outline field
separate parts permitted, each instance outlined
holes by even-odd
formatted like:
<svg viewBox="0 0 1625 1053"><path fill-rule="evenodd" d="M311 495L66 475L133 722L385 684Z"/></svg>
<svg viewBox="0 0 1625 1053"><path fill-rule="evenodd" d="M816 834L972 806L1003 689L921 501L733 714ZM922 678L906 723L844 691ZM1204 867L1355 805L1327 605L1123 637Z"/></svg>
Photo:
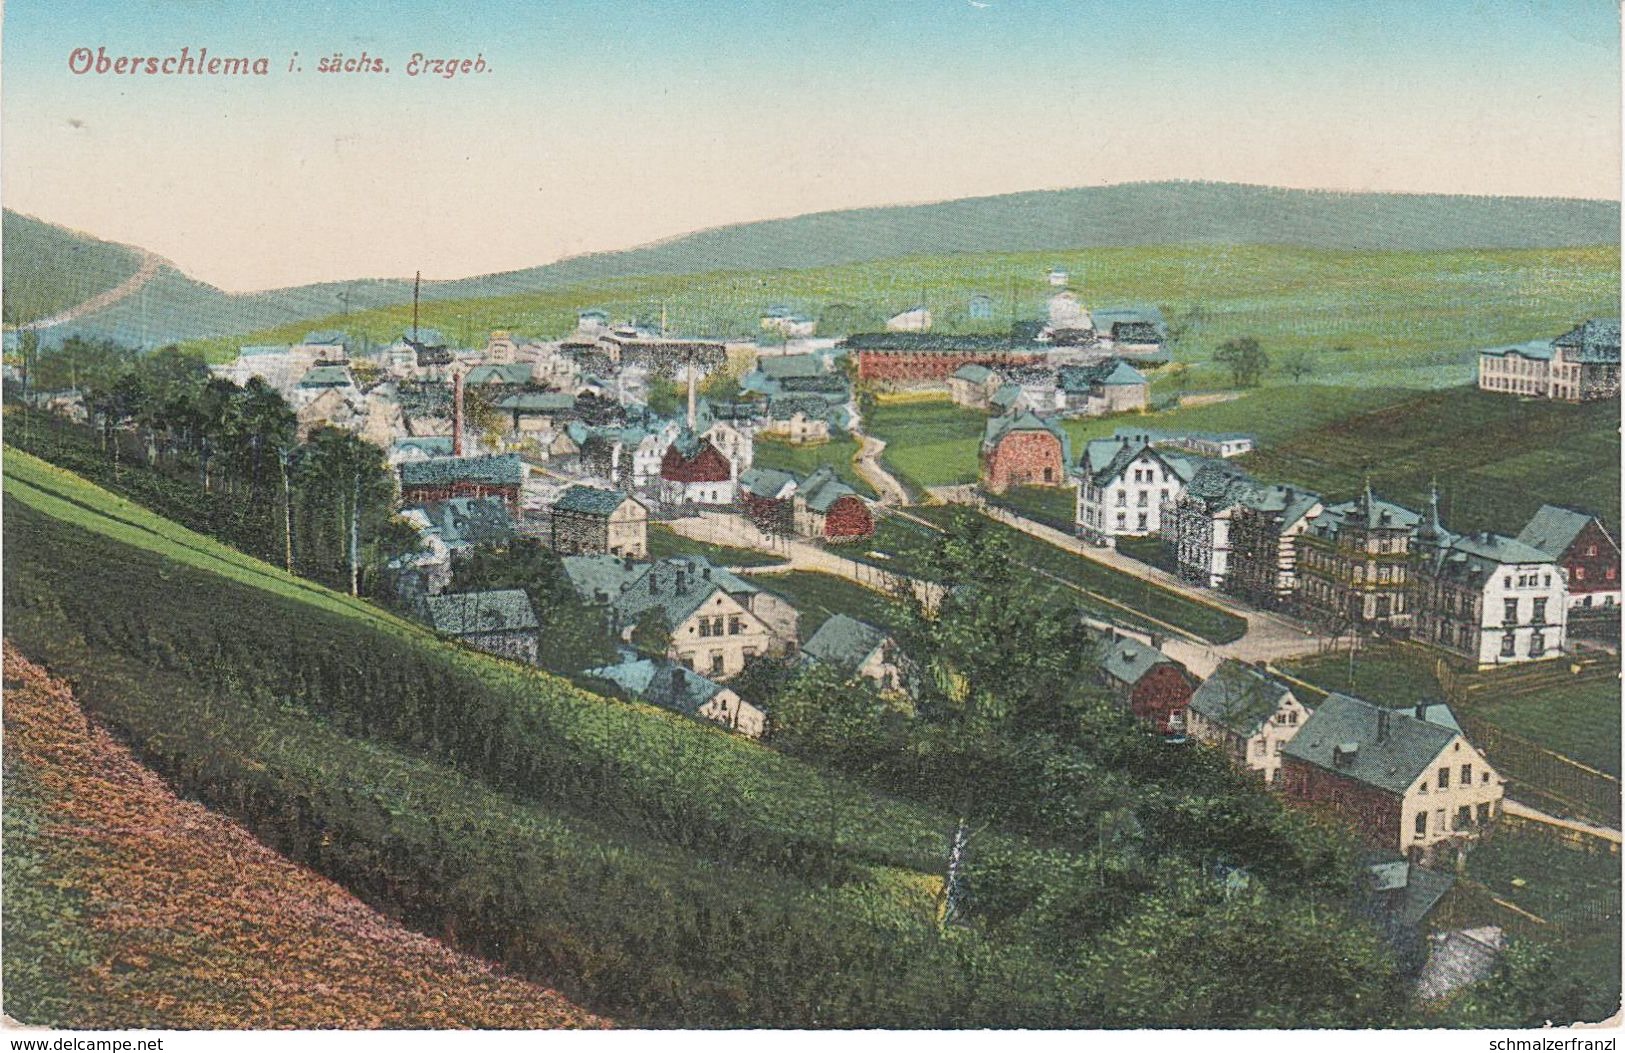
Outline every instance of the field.
<svg viewBox="0 0 1625 1053"><path fill-rule="evenodd" d="M500 973L372 910L335 884L274 854L241 826L179 797L105 731L91 725L65 686L6 647L5 963L7 1011L24 1023L65 1028L449 1028L517 1028L602 1026L602 1021L550 991Z"/></svg>
<svg viewBox="0 0 1625 1053"><path fill-rule="evenodd" d="M1002 495L986 494L987 499L1010 510L1023 517L1070 533L1075 526L1077 490L1074 486L1060 487L1026 486L1013 488Z"/></svg>
<svg viewBox="0 0 1625 1053"><path fill-rule="evenodd" d="M785 562L784 558L755 550L712 544L680 535L664 524L652 522L648 526L648 553L650 559L661 559L673 556L701 556L718 566L741 567L770 566Z"/></svg>
<svg viewBox="0 0 1625 1053"><path fill-rule="evenodd" d="M959 407L945 397L932 401L881 402L869 410L864 426L866 431L888 443L881 460L897 475L916 490L937 486L974 482L978 474L978 447L988 418L984 413Z"/></svg>
<svg viewBox="0 0 1625 1053"><path fill-rule="evenodd" d="M807 571L792 571L783 573L766 573L751 575L752 582L789 600L800 612L799 631L803 642L811 637L831 615L840 613L883 628L894 621L891 599L885 595L840 577Z"/></svg>
<svg viewBox="0 0 1625 1053"><path fill-rule="evenodd" d="M4 319L7 327L37 321L77 305L114 288L135 274L141 265L141 253L131 248L71 234L55 226L6 210L3 219L3 240L8 249L3 263Z"/></svg>
<svg viewBox="0 0 1625 1053"><path fill-rule="evenodd" d="M828 465L834 469L838 478L862 495L872 498L876 496L873 489L854 467L853 460L859 450L859 443L849 436L841 436L826 443L809 445L789 443L770 438L758 438L754 445L754 467L792 472L803 477L822 466Z"/></svg>

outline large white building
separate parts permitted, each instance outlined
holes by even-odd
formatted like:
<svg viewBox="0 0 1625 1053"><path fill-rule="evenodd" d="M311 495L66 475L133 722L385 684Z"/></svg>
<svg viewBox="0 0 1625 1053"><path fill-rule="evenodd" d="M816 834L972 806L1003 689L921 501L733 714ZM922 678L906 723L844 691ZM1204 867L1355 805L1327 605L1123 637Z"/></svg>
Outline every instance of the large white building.
<svg viewBox="0 0 1625 1053"><path fill-rule="evenodd" d="M1163 506L1178 500L1197 465L1184 456L1153 448L1145 436L1129 436L1088 442L1080 459L1076 522L1079 535L1101 544L1112 545L1118 537L1144 536L1160 532Z"/></svg>

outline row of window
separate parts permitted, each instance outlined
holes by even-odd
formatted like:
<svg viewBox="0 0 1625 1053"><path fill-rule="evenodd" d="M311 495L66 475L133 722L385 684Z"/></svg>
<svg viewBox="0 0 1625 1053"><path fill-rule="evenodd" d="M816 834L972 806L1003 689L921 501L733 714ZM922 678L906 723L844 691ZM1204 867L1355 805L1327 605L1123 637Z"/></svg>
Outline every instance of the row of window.
<svg viewBox="0 0 1625 1053"><path fill-rule="evenodd" d="M1492 804L1485 802L1476 806L1464 805L1456 809L1450 829L1446 830L1447 809L1438 809L1434 811L1433 831L1437 834L1467 831L1477 826L1487 825L1493 814ZM1425 837L1428 832L1428 812L1419 810L1414 819L1414 833L1417 838Z"/></svg>
<svg viewBox="0 0 1625 1053"><path fill-rule="evenodd" d="M1537 573L1520 574L1515 577L1509 573L1504 579L1503 584L1506 589L1533 587L1551 587L1551 576L1549 572L1544 575Z"/></svg>
<svg viewBox="0 0 1625 1053"><path fill-rule="evenodd" d="M1531 633L1527 655L1531 658L1538 658L1543 656L1546 649L1546 642L1543 632L1538 631ZM1508 658L1516 657L1517 639L1516 633L1508 632L1503 635L1500 656Z"/></svg>
<svg viewBox="0 0 1625 1053"><path fill-rule="evenodd" d="M1548 598L1534 598L1531 605L1532 609L1530 624L1537 625L1547 625L1547 616ZM1517 598L1506 598L1504 602L1504 610L1503 625L1515 625L1519 623L1519 616L1521 601Z"/></svg>
<svg viewBox="0 0 1625 1053"><path fill-rule="evenodd" d="M725 635L737 635L745 631L744 623L739 615L730 615L725 618L721 615L713 617L701 616L698 621L698 634L702 637L716 637Z"/></svg>

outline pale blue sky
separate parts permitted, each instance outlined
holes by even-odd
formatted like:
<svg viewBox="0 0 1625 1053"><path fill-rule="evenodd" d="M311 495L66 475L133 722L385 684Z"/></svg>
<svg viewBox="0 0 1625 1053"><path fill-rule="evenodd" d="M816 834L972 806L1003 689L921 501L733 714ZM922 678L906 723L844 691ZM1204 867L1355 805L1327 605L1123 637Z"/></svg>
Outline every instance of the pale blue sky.
<svg viewBox="0 0 1625 1053"><path fill-rule="evenodd" d="M4 196L7 206L166 254L199 277L233 289L424 268L438 278L534 264L575 252L620 247L704 226L829 208L1146 179L1189 178L1334 188L1619 197L1619 19L1612 0L1326 0L1250 3L1234 0L927 0L580 3L259 3L248 0L8 0L4 28ZM262 78L72 76L69 52L101 45L114 55L170 55L182 47L270 58L273 75ZM415 51L485 57L492 72L448 81L405 78L405 61ZM320 56L367 51L391 65L389 76L317 76ZM296 49L305 73L285 73Z"/></svg>

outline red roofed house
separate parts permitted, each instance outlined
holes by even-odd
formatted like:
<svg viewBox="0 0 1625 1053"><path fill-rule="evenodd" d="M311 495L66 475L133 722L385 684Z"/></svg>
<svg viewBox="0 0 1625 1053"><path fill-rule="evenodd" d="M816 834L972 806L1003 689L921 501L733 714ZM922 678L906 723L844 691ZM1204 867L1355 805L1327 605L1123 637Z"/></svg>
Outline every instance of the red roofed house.
<svg viewBox="0 0 1625 1053"><path fill-rule="evenodd" d="M663 501L673 504L731 504L735 501L736 482L733 463L707 440L700 439L685 430L667 449L662 459L660 474L660 490Z"/></svg>
<svg viewBox="0 0 1625 1053"><path fill-rule="evenodd" d="M993 493L1003 493L1014 485L1064 486L1070 483L1066 467L1069 460L1069 438L1057 424L1027 412L990 419L987 423L980 451L982 488Z"/></svg>
<svg viewBox="0 0 1625 1053"><path fill-rule="evenodd" d="M1621 604L1620 548L1596 516L1546 504L1537 513L1516 539L1555 558L1564 571L1567 580L1569 608L1615 608Z"/></svg>
<svg viewBox="0 0 1625 1053"><path fill-rule="evenodd" d="M1102 633L1098 646L1099 675L1121 704L1126 706L1134 716L1160 734L1178 734L1185 730L1187 709L1195 687L1195 681L1183 666L1164 655L1160 650L1114 632Z"/></svg>

